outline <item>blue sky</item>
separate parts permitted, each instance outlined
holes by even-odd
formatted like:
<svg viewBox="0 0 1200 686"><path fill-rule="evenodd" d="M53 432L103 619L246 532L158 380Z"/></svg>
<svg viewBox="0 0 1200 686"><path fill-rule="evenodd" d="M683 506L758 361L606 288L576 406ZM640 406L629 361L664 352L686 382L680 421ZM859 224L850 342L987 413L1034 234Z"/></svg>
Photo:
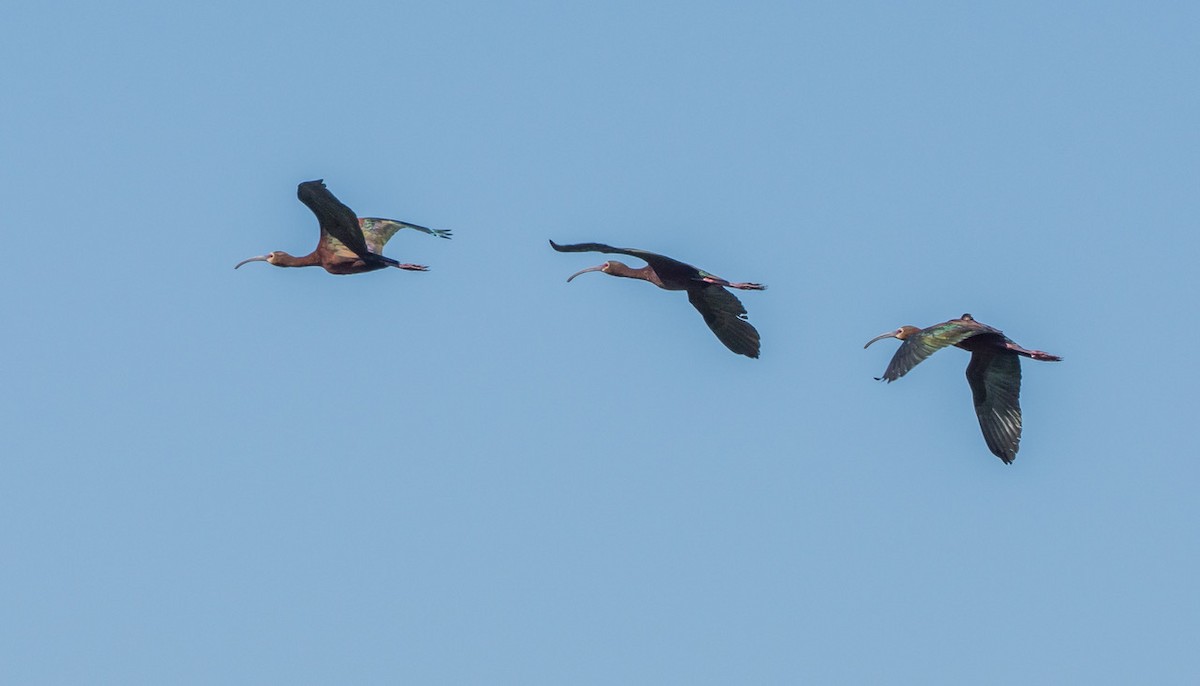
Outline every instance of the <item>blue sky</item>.
<svg viewBox="0 0 1200 686"><path fill-rule="evenodd" d="M1200 156L1200 13L1192 3L633 3L217 3L185 7L116 2L14 6L0 30L4 107L0 109L0 207L9 247L0 299L5 314L4 457L0 462L0 681L7 683L895 683L1185 683L1197 678L1197 454L1193 437ZM877 384L895 343L861 344L904 323L926 326L966 312L1065 362L1023 364L1024 443L1012 467L988 453L973 415L962 350L942 351L895 385ZM602 256L555 254L545 239L643 247L770 290L740 294L764 340L760 361L729 354L679 294L599 275L564 279ZM401 232L385 253L433 269L344 277L235 262L276 249L304 255L316 244L315 220L294 196L297 182L320 177L355 211L454 230L451 242Z"/></svg>

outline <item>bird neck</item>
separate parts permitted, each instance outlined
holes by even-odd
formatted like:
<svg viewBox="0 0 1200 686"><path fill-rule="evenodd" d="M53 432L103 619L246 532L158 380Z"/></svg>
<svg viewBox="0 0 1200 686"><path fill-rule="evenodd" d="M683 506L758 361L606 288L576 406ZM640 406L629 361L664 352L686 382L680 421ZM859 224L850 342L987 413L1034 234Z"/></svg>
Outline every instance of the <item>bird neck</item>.
<svg viewBox="0 0 1200 686"><path fill-rule="evenodd" d="M621 263L617 262L610 265L607 273L614 276L644 280L661 287L663 286L662 282L652 268L648 265L635 269Z"/></svg>
<svg viewBox="0 0 1200 686"><path fill-rule="evenodd" d="M273 263L275 266L286 267L302 267L315 266L321 264L320 259L316 251L307 255L298 257L285 253L278 256Z"/></svg>

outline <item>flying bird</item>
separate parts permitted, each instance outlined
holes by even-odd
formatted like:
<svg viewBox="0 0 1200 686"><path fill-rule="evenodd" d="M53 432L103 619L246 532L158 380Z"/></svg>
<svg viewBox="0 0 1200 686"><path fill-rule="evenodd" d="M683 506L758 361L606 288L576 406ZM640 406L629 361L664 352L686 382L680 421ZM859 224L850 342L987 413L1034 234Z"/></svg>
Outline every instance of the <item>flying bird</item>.
<svg viewBox="0 0 1200 686"><path fill-rule="evenodd" d="M567 280L569 282L581 274L593 271L600 271L610 275L647 281L663 289L687 291L689 300L721 342L733 352L753 358L759 358L760 346L759 332L746 320L747 313L741 302L725 288L748 290L764 290L765 286L755 283L742 283L730 282L693 266L665 256L642 250L619 248L597 243L562 245L549 241L552 247L559 252L595 252L627 255L644 260L647 265L636 269L614 260L573 273Z"/></svg>
<svg viewBox="0 0 1200 686"><path fill-rule="evenodd" d="M384 246L397 231L405 228L414 229L441 238L450 238L451 231L434 229L395 220L375 218L357 218L354 212L335 197L320 179L299 183L296 196L313 212L319 221L320 237L316 249L306 256L296 257L282 251L275 251L268 254L249 258L235 265L235 269L249 262L262 261L281 267L297 267L320 266L333 275L355 274L391 267L413 271L428 271L426 266L399 262L380 254Z"/></svg>
<svg viewBox="0 0 1200 686"><path fill-rule="evenodd" d="M1012 463L1018 451L1021 437L1022 419L1019 401L1021 374L1019 360L1021 356L1042 361L1061 361L1061 357L1019 346L999 330L976 321L970 314L922 329L907 325L880 335L867 342L864 348L883 338L894 338L904 341L894 355L880 380L895 381L936 351L951 345L970 351L972 355L966 373L973 395L974 405L983 435L991 452L1007 463Z"/></svg>

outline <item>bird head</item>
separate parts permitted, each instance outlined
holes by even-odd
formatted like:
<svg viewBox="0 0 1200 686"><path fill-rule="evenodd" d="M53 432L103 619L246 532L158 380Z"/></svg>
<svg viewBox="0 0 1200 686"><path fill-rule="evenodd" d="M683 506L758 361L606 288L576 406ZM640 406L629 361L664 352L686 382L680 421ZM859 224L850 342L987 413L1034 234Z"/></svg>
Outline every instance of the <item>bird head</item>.
<svg viewBox="0 0 1200 686"><path fill-rule="evenodd" d="M865 349L875 342L887 338L895 338L903 341L912 335L921 332L920 328L909 325L905 325L893 331L883 333L867 342L864 346Z"/></svg>
<svg viewBox="0 0 1200 686"><path fill-rule="evenodd" d="M265 255L248 258L235 265L235 269L247 263L257 261L264 261L274 265L278 265L281 258L287 255L287 253L280 251L274 251Z"/></svg>
<svg viewBox="0 0 1200 686"><path fill-rule="evenodd" d="M571 281L578 276L584 273L595 271L601 271L605 273L610 273L614 266L625 266L618 261L607 261L600 265L584 269L577 272L568 277L567 282Z"/></svg>

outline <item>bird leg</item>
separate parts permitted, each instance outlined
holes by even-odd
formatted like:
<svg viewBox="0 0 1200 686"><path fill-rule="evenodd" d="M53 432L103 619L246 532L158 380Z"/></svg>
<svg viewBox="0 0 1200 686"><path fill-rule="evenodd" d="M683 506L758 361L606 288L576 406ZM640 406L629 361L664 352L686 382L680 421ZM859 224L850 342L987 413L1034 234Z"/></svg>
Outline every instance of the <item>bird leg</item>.
<svg viewBox="0 0 1200 686"><path fill-rule="evenodd" d="M1042 361L1062 361L1061 357L1037 350L1028 350L1012 342L1007 342L1004 346L1008 349L1019 355Z"/></svg>
<svg viewBox="0 0 1200 686"><path fill-rule="evenodd" d="M740 282L732 282L710 275L697 278L700 281L721 286L744 290L763 290L767 287L758 283Z"/></svg>
<svg viewBox="0 0 1200 686"><path fill-rule="evenodd" d="M428 267L423 265L406 263L400 263L394 266L403 270L418 271L428 271Z"/></svg>

